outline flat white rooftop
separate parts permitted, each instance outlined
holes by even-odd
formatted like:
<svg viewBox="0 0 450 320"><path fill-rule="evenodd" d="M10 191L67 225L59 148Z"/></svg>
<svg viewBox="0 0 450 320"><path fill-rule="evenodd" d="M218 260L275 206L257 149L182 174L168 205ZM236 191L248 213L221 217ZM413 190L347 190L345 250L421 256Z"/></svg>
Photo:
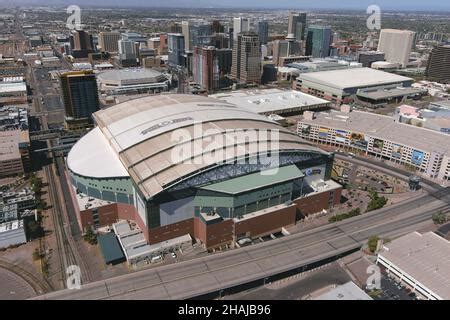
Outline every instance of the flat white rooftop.
<svg viewBox="0 0 450 320"><path fill-rule="evenodd" d="M354 283L350 281L333 289L328 292L321 295L315 298L314 300L374 300L366 293Z"/></svg>
<svg viewBox="0 0 450 320"><path fill-rule="evenodd" d="M407 81L412 81L413 79L406 77L369 68L351 68L341 70L325 71L301 74L298 79L323 85L342 90L350 88L358 88L372 86L376 86L395 83L399 83Z"/></svg>
<svg viewBox="0 0 450 320"><path fill-rule="evenodd" d="M97 208L113 203L113 202L108 201L95 198L82 193L78 193L80 194L76 194L76 198L78 206L80 211ZM74 193L75 193L75 189L76 188L71 185L69 186L74 189Z"/></svg>
<svg viewBox="0 0 450 320"><path fill-rule="evenodd" d="M26 92L26 85L25 83L11 82L7 82L5 83L0 83L0 94L14 93L19 92Z"/></svg>
<svg viewBox="0 0 450 320"><path fill-rule="evenodd" d="M12 221L6 222L0 224L0 233L4 233L4 232L16 230L22 228L23 228L23 220L16 220Z"/></svg>
<svg viewBox="0 0 450 320"><path fill-rule="evenodd" d="M446 300L450 300L450 242L443 238L432 232L421 234L417 232L412 232L389 243L384 245L379 255L428 288L441 297Z"/></svg>
<svg viewBox="0 0 450 320"><path fill-rule="evenodd" d="M293 90L267 89L257 90L242 90L224 93L210 95L210 97L222 100L259 114L271 114L269 113L281 114L289 112L302 111L302 109L307 109L307 107L320 106L329 104L329 101L298 91Z"/></svg>
<svg viewBox="0 0 450 320"><path fill-rule="evenodd" d="M158 78L163 74L159 72L151 69L139 68L134 68L130 69L111 70L105 71L98 74L98 77L100 80L111 81L140 80L146 80L150 78Z"/></svg>

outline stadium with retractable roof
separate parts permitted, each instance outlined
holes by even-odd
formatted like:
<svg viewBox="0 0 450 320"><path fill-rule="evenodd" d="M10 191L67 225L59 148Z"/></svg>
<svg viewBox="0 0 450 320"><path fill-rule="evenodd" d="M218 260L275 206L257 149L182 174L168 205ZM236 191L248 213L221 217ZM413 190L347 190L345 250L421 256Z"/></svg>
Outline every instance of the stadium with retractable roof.
<svg viewBox="0 0 450 320"><path fill-rule="evenodd" d="M283 227L295 224L301 217L332 207L340 201L342 186L330 180L333 155L306 144L294 133L287 130L268 118L223 101L198 95L167 94L131 100L97 112L93 115L96 127L78 141L67 156L67 164L71 183L74 187L72 196L80 207L78 219L81 228L85 230L89 227L99 228L114 223L119 219L134 220L151 245L189 234L207 248L234 246L239 239L254 238L281 231Z"/></svg>

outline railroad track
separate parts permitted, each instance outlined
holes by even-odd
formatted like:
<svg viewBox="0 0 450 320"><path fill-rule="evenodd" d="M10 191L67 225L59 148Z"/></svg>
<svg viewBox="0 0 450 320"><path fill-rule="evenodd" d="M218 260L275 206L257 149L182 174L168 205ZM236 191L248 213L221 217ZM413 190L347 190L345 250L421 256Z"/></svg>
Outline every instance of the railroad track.
<svg viewBox="0 0 450 320"><path fill-rule="evenodd" d="M70 222L64 220L65 211L61 204L60 200L58 196L63 190L59 191L55 185L59 178L54 174L55 166L52 165L45 168L49 184L49 192L51 201L53 205L52 219L55 231L58 249L58 253L61 269L61 281L63 281L64 286L66 286L67 276L66 271L69 266L74 265L80 267L82 284L91 281L92 277L77 249L77 244L72 237L70 229Z"/></svg>
<svg viewBox="0 0 450 320"><path fill-rule="evenodd" d="M28 271L24 268L17 264L1 259L0 260L0 267L9 271L15 274L31 285L36 294L40 295L41 294L53 291L54 290L51 284L45 279L41 279L33 273Z"/></svg>

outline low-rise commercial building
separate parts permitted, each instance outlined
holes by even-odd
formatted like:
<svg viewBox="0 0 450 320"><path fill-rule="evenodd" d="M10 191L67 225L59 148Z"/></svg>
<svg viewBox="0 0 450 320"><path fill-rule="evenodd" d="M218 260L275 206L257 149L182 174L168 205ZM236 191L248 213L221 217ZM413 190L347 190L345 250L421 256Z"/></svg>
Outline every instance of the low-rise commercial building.
<svg viewBox="0 0 450 320"><path fill-rule="evenodd" d="M0 131L0 177L10 176L12 175L23 174L29 170L30 163L29 150L30 142L28 130L22 130L18 129L16 130Z"/></svg>
<svg viewBox="0 0 450 320"><path fill-rule="evenodd" d="M337 70L343 70L353 68L361 68L363 64L356 62L350 62L343 60L336 59L330 58L323 59L312 59L311 61L301 62L294 62L285 65L289 67L298 69L300 73L304 73L319 72Z"/></svg>
<svg viewBox="0 0 450 320"><path fill-rule="evenodd" d="M166 76L156 70L143 68L130 68L132 69L110 70L99 73L97 77L98 79L100 91L108 95L130 94L143 93L160 93L169 89L169 81Z"/></svg>
<svg viewBox="0 0 450 320"><path fill-rule="evenodd" d="M450 145L447 134L405 124L394 121L392 117L357 111L343 112L332 110L332 111L307 114L299 121L297 131L300 136L314 142L357 149L371 155L392 161L396 163L414 167L418 173L428 178L434 178L442 180L450 180Z"/></svg>
<svg viewBox="0 0 450 320"><path fill-rule="evenodd" d="M27 88L25 82L16 82L0 81L0 105L15 104L22 104L27 103Z"/></svg>
<svg viewBox="0 0 450 320"><path fill-rule="evenodd" d="M296 89L309 94L331 101L336 104L348 103L353 101L358 91L373 88L378 88L394 85L398 87L410 87L414 81L413 79L368 68L353 68L349 69L306 73L302 74L297 78L296 85Z"/></svg>
<svg viewBox="0 0 450 320"><path fill-rule="evenodd" d="M429 232L422 234L418 232L412 232L389 243L384 245L380 251L377 258L377 263L385 268L387 272L395 276L423 298L431 300L450 300L450 261L448 258L450 255L450 242L443 238L433 232Z"/></svg>

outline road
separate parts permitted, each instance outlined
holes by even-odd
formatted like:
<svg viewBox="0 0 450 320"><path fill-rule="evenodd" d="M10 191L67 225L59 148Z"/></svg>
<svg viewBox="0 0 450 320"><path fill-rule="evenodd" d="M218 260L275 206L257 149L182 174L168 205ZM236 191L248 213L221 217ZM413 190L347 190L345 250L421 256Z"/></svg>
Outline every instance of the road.
<svg viewBox="0 0 450 320"><path fill-rule="evenodd" d="M449 211L450 195L446 190L441 190L433 195L425 195L350 219L286 237L205 257L150 269L84 285L80 290L65 290L54 292L36 298L39 299L157 299L187 299L265 278L283 272L301 267L323 259L357 249L371 236L395 237L412 231L422 224L427 223L435 212L440 210Z"/></svg>
<svg viewBox="0 0 450 320"><path fill-rule="evenodd" d="M304 277L289 280L285 283L274 283L264 286L259 287L253 290L237 293L237 294L224 297L225 300L303 300L308 299L310 294L314 294L325 288L331 288L335 285L342 285L352 280L346 272L335 262L324 266L320 269L304 275Z"/></svg>
<svg viewBox="0 0 450 320"><path fill-rule="evenodd" d="M81 237L80 232L74 232L73 225L73 212L67 212L73 208L68 204L64 194L67 194L67 188L65 179L59 174L63 172L61 159L56 157L51 151L50 155L54 160L55 163L45 166L44 169L49 185L49 194L52 206L53 206L51 216L55 233L59 263L59 269L50 271L58 275L61 280L64 287L66 286L66 271L68 266L76 265L81 268L82 276L82 280L87 282L91 280L91 276L78 250L77 244L75 243L74 236ZM30 84L33 89L33 99L35 108L34 114L39 116L41 130L48 130L51 122L50 116L59 115L63 115L64 112L58 90L54 87L50 79L48 72L56 68L38 67L30 65L28 69ZM47 147L50 148L54 146L54 141L51 139L46 139ZM60 57L62 64L67 63Z"/></svg>

